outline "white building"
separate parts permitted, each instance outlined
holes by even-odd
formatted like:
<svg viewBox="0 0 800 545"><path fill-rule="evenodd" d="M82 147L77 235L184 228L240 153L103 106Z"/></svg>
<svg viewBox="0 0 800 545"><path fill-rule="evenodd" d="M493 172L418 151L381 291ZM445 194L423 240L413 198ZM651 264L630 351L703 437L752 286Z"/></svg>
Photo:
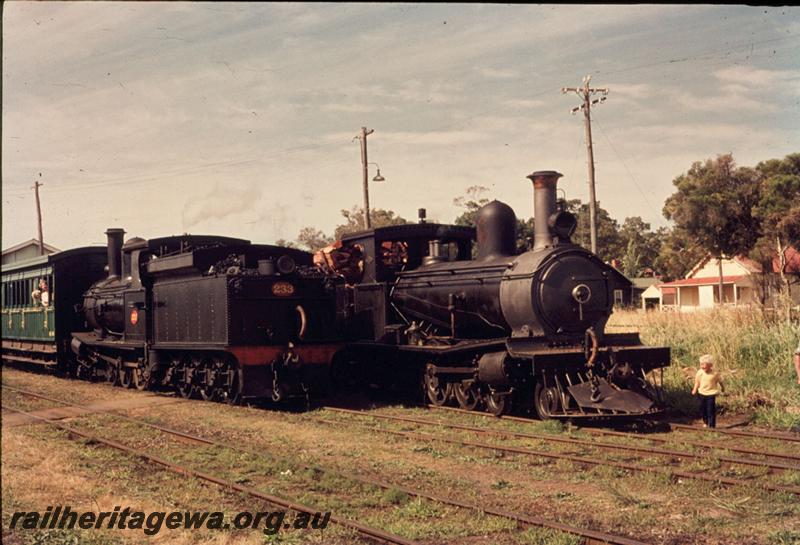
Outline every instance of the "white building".
<svg viewBox="0 0 800 545"><path fill-rule="evenodd" d="M691 270L686 278L662 284L658 288L662 291L671 288L675 289L674 300L670 306L680 311L691 311L699 309L712 308L720 303L719 284L719 259L708 256L704 259ZM722 303L729 305L740 305L749 304L757 301L754 279L753 275L761 273L761 268L759 264L746 257L722 258L722 270L723 284ZM668 306L665 302L660 302L662 307Z"/></svg>

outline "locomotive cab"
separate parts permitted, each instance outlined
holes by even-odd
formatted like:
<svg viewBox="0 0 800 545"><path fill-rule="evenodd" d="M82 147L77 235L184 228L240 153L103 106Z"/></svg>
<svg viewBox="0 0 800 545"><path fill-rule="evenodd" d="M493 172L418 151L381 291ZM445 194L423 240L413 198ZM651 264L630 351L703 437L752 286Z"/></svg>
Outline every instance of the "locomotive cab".
<svg viewBox="0 0 800 545"><path fill-rule="evenodd" d="M399 319L390 308L390 296L398 279L406 271L429 267L442 263L466 262L470 260L475 233L474 229L469 227L427 223L423 221L416 224L406 224L381 227L347 235L340 241L317 253L314 260L318 265L344 277L346 284L340 287L339 299L345 303L340 311L352 337L373 340L381 339L388 342L400 342L398 335L399 328L393 325Z"/></svg>

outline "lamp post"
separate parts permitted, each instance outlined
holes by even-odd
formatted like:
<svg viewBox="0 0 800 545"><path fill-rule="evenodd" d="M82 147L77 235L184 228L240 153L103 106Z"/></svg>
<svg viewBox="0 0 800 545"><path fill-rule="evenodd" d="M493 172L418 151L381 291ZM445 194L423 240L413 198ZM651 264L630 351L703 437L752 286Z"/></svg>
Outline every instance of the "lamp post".
<svg viewBox="0 0 800 545"><path fill-rule="evenodd" d="M363 194L364 198L364 216L366 229L371 229L371 224L369 202L368 173L368 164L374 164L377 168L377 174L372 181L379 182L385 181L385 178L381 176L377 163L369 163L367 152L367 136L373 133L374 129L369 129L362 127L360 132L353 140L357 139L360 141L362 165Z"/></svg>

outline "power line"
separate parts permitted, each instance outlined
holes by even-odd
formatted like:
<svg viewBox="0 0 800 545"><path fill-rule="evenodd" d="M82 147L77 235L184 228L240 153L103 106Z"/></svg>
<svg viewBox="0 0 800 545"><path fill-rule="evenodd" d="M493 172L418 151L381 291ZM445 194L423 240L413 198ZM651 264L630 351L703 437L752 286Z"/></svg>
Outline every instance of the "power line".
<svg viewBox="0 0 800 545"><path fill-rule="evenodd" d="M595 119L601 133L614 152L618 159L622 164L636 187L646 203L654 212L656 209L649 200L636 179L625 161L624 161L614 145L609 138L605 130L599 120Z"/></svg>
<svg viewBox="0 0 800 545"><path fill-rule="evenodd" d="M766 40L746 42L721 50L708 50L704 52L684 57L670 58L643 64L620 68L615 70L597 70L593 73L607 75L620 73L667 64L674 64L694 61L706 58L711 58L722 53L729 53L741 49L751 48L756 45L760 45L793 39L798 39L798 35L787 36Z"/></svg>

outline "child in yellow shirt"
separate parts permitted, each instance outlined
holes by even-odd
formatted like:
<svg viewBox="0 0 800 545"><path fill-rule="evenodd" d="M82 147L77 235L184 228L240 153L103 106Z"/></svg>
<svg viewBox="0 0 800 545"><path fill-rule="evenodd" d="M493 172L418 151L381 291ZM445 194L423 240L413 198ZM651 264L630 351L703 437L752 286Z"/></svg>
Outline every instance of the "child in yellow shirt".
<svg viewBox="0 0 800 545"><path fill-rule="evenodd" d="M699 395L700 401L700 409L705 427L716 428L716 406L715 399L717 395L723 392L723 385L719 373L713 371L713 355L707 354L700 357L700 368L696 375L692 395Z"/></svg>

